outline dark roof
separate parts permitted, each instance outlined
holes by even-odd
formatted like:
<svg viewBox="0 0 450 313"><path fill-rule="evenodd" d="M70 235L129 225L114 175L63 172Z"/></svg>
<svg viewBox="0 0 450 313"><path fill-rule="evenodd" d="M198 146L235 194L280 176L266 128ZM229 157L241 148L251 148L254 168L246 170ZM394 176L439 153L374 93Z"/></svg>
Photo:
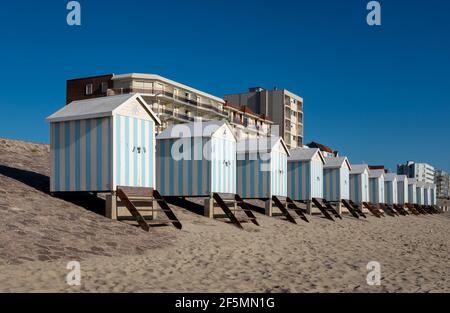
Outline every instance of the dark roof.
<svg viewBox="0 0 450 313"><path fill-rule="evenodd" d="M306 145L311 148L317 148L321 150L322 151L330 153L332 153L336 152L329 147L325 145L316 142L312 142Z"/></svg>
<svg viewBox="0 0 450 313"><path fill-rule="evenodd" d="M264 115L265 114L260 115L251 110L248 106L245 105L239 106L232 104L227 101L226 102L224 106L226 106L232 108L246 114L251 115L258 118L269 121L272 121L268 116Z"/></svg>
<svg viewBox="0 0 450 313"><path fill-rule="evenodd" d="M384 170L385 173L388 173L388 170L386 169L384 165L369 165L369 169L372 170Z"/></svg>

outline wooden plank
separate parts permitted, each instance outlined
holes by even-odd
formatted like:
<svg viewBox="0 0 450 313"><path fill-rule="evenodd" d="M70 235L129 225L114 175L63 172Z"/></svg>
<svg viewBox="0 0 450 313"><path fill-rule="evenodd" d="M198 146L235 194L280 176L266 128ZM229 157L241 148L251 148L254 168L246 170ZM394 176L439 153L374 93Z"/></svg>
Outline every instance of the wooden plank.
<svg viewBox="0 0 450 313"><path fill-rule="evenodd" d="M341 202L347 209L351 214L354 217L358 219L359 219L359 215L358 214L352 205L344 199L342 199Z"/></svg>
<svg viewBox="0 0 450 313"><path fill-rule="evenodd" d="M342 219L342 217L341 216L331 204L331 203L324 199L322 199L322 201L325 205L327 210L332 212L336 218Z"/></svg>
<svg viewBox="0 0 450 313"><path fill-rule="evenodd" d="M331 216L327 211L325 207L323 207L322 203L316 198L312 198L312 201L321 212L326 218L332 221L334 221L334 220Z"/></svg>

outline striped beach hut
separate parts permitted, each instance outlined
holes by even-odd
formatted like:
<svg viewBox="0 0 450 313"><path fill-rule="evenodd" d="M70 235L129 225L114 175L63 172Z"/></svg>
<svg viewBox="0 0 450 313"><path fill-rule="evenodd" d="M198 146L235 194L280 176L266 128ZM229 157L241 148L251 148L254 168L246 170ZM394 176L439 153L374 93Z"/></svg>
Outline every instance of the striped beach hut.
<svg viewBox="0 0 450 313"><path fill-rule="evenodd" d="M403 205L407 203L409 203L409 186L408 182L409 180L406 175L397 175L397 196L398 204Z"/></svg>
<svg viewBox="0 0 450 313"><path fill-rule="evenodd" d="M291 150L288 159L288 163L287 167L288 171L288 196L292 199L298 201L310 201L314 198L323 199L323 165L325 164L325 160L319 148L297 148Z"/></svg>
<svg viewBox="0 0 450 313"><path fill-rule="evenodd" d="M385 174L384 170L377 169L375 170L370 170L369 175L369 196L370 202L374 204L385 203L384 182L384 178Z"/></svg>
<svg viewBox="0 0 450 313"><path fill-rule="evenodd" d="M287 197L287 160L290 153L281 137L268 137L266 138L255 138L238 141L237 146L237 192L242 198L251 199L270 199L274 196Z"/></svg>
<svg viewBox="0 0 450 313"><path fill-rule="evenodd" d="M72 102L47 118L51 131L51 171L50 188L51 192L110 192L115 191L117 186L142 187L155 187L155 181L155 137L155 125L160 125L160 121L149 108L144 99L139 94L127 94Z"/></svg>
<svg viewBox="0 0 450 313"><path fill-rule="evenodd" d="M210 196L214 193L236 193L236 140L230 127L226 121L215 121L203 122L199 121L185 124L177 124L165 130L157 136L157 150L156 154L157 172L157 187L163 196L194 197L201 197Z"/></svg>
<svg viewBox="0 0 450 313"><path fill-rule="evenodd" d="M416 179L412 178L408 178L408 203L411 204L417 204L417 183Z"/></svg>
<svg viewBox="0 0 450 313"><path fill-rule="evenodd" d="M424 204L427 205L432 205L432 195L431 197L432 189L432 184L428 183L425 183L424 186Z"/></svg>
<svg viewBox="0 0 450 313"><path fill-rule="evenodd" d="M436 184L431 184L431 205L437 205L437 201L436 196L437 198L436 191Z"/></svg>
<svg viewBox="0 0 450 313"><path fill-rule="evenodd" d="M369 202L369 168L367 164L352 164L350 174L350 200L357 204L361 204L364 202Z"/></svg>
<svg viewBox="0 0 450 313"><path fill-rule="evenodd" d="M325 158L325 162L323 170L323 181L324 197L327 201L334 202L339 202L344 199L345 200L350 200L350 182L349 184L351 167L347 157L329 157Z"/></svg>
<svg viewBox="0 0 450 313"><path fill-rule="evenodd" d="M385 203L390 205L399 203L398 202L397 177L397 175L392 173L389 173L385 174Z"/></svg>
<svg viewBox="0 0 450 313"><path fill-rule="evenodd" d="M421 181L417 181L416 186L417 204L421 205L425 205L425 183Z"/></svg>

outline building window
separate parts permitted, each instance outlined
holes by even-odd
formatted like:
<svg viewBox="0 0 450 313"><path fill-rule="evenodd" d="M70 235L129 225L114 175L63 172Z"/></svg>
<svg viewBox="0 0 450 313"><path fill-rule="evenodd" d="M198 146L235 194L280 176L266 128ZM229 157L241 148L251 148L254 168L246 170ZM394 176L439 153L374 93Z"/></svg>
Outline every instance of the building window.
<svg viewBox="0 0 450 313"><path fill-rule="evenodd" d="M107 93L108 87L108 83L106 82L102 82L101 85L101 91L103 94Z"/></svg>
<svg viewBox="0 0 450 313"><path fill-rule="evenodd" d="M93 93L93 84L87 84L85 90L85 94L88 95L92 95Z"/></svg>

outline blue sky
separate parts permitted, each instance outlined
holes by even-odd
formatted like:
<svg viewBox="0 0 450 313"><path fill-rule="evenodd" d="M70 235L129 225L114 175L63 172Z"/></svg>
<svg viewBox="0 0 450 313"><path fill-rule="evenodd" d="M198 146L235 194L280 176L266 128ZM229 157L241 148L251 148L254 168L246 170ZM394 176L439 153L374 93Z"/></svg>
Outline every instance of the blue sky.
<svg viewBox="0 0 450 313"><path fill-rule="evenodd" d="M398 163L409 159L428 162L437 167L450 171L450 107L450 18L450 2L439 0L420 1L382 0L382 26L370 28L366 23L366 0L293 1L213 0L155 1L129 0L125 1L99 0L80 1L82 8L82 26L70 28L66 23L66 1L26 1L3 2L0 12L1 43L0 50L0 107L0 136L48 143L49 131L44 118L65 104L65 81L70 78L107 73L145 72L159 74L219 96L229 93L244 91L252 85L285 88L302 96L305 102L305 141L318 141L330 145L349 157L352 163L384 164L391 169Z"/></svg>

